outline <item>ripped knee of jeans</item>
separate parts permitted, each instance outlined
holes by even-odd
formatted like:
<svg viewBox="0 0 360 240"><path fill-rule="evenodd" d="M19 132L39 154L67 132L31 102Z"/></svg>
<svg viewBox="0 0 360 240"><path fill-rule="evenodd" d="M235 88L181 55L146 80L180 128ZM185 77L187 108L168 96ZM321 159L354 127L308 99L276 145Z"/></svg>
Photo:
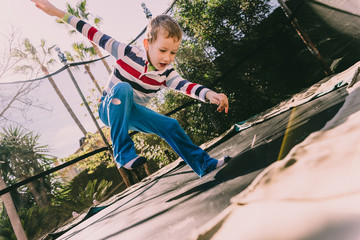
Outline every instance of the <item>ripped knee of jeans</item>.
<svg viewBox="0 0 360 240"><path fill-rule="evenodd" d="M121 103L120 99L116 98L112 98L111 103L115 105L120 105Z"/></svg>

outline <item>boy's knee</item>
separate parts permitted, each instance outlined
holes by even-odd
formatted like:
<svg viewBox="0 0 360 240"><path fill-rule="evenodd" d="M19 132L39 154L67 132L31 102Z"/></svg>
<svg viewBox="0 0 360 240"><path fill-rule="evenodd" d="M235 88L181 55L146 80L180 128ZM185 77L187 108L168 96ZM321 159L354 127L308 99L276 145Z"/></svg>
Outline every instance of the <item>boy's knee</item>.
<svg viewBox="0 0 360 240"><path fill-rule="evenodd" d="M129 99L133 97L133 90L132 86L129 83L123 82L119 83L118 83L112 87L110 96L111 102L111 103L115 105L119 105L123 102L126 101L127 103Z"/></svg>
<svg viewBox="0 0 360 240"><path fill-rule="evenodd" d="M112 104L116 105L120 105L121 104L121 100L117 98L112 98L111 101Z"/></svg>

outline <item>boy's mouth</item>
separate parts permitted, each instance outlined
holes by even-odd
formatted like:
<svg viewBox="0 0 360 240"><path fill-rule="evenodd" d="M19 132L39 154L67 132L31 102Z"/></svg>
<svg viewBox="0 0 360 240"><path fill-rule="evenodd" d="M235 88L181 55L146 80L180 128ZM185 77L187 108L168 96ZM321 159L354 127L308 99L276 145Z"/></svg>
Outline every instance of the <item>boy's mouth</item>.
<svg viewBox="0 0 360 240"><path fill-rule="evenodd" d="M164 63L159 63L161 67L166 67L168 65Z"/></svg>

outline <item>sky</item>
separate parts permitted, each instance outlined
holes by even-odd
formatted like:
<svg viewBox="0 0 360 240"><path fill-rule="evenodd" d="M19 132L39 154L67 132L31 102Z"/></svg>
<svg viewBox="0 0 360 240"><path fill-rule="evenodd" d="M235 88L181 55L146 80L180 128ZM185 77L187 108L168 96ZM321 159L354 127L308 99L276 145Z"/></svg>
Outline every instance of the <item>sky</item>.
<svg viewBox="0 0 360 240"><path fill-rule="evenodd" d="M146 25L148 20L146 18L141 5L143 1L153 14L157 15L165 11L172 1L170 0L127 0L87 0L88 11L94 16L100 16L102 20L101 30L120 41L128 41L134 38ZM43 38L49 41L56 43L61 47L71 43L72 39L68 37L66 28L60 26L55 21L56 17L50 17L35 7L33 2L29 0L9 0L2 4L2 13L0 16L0 25L2 34L7 31L10 26L14 26L20 30L23 36L27 37L31 40L37 40ZM74 7L79 0L68 0L66 1L54 0L49 1L58 8L65 10L67 1Z"/></svg>
<svg viewBox="0 0 360 240"><path fill-rule="evenodd" d="M48 110L38 109L30 109L26 116L26 128L40 135L40 143L47 145L51 148L49 153L60 158L69 156L79 148L79 140L82 134L52 89L47 80L43 80L39 88L32 93L32 98L43 105ZM0 27L2 36L8 34L13 27L24 38L28 38L34 45L38 45L41 39L45 39L49 46L56 44L64 51L71 51L72 42L87 41L84 37L78 34L75 38L68 33L70 28L56 23L55 18L47 15L35 7L34 3L29 0L7 0L2 6L2 14L0 14ZM129 42L136 37L148 22L141 6L143 1L154 16L163 13L171 4L172 0L87 0L88 12L102 18L101 31L123 42ZM95 132L96 128L85 107L81 106L81 100L75 88L66 71L53 77L56 83L88 132ZM89 95L89 89L94 87L91 83L89 78L84 72L84 68L71 69L85 95ZM101 86L105 86L108 74L102 64L95 64L93 68L94 74ZM69 0L65 1L51 0L52 4L65 11L67 2L74 6L79 0ZM18 76L14 79L0 79L5 82L17 80L25 80L23 76ZM50 74L63 66L59 65L51 69ZM6 85L6 88L16 87L16 85ZM4 43L0 41L0 52L2 47ZM25 118L19 114L18 119ZM109 65L112 61L108 57ZM2 84L2 91L6 90ZM103 126L100 120L99 125Z"/></svg>

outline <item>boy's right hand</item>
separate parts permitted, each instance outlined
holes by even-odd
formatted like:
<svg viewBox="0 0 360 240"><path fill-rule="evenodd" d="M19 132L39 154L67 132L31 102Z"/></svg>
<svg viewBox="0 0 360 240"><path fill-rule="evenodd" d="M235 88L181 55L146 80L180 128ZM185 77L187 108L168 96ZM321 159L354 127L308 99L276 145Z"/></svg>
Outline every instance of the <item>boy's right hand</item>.
<svg viewBox="0 0 360 240"><path fill-rule="evenodd" d="M65 14L65 12L57 8L49 2L47 1L49 0L32 0L30 1L34 2L36 7L40 9L46 13L51 16L55 16L61 18L63 18Z"/></svg>
<svg viewBox="0 0 360 240"><path fill-rule="evenodd" d="M220 94L215 92L211 90L210 90L206 92L206 96L205 96L210 102L211 103L218 105L217 111L220 112L222 112L224 109L226 114L227 113L228 113L229 106L228 101L228 99L226 95L221 93Z"/></svg>

